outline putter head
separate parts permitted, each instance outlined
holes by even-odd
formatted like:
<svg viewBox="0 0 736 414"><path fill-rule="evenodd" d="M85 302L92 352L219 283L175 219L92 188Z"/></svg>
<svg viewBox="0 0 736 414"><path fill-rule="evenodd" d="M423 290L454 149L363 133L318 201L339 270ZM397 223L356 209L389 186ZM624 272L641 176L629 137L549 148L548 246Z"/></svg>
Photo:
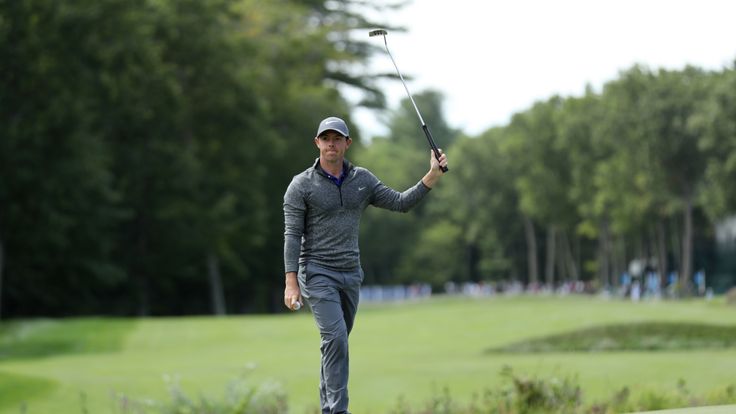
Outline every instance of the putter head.
<svg viewBox="0 0 736 414"><path fill-rule="evenodd" d="M387 35L387 31L384 29L376 29L378 30L373 30L369 32L369 37L375 37L373 36L383 35L383 36Z"/></svg>

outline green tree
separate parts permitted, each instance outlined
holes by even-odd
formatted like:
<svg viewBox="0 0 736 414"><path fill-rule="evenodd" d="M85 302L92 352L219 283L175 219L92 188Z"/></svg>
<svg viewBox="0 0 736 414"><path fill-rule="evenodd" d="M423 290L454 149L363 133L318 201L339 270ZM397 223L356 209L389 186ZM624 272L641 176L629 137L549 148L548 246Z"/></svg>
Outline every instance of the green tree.
<svg viewBox="0 0 736 414"><path fill-rule="evenodd" d="M656 100L648 107L653 110L652 116L654 129L653 134L657 139L653 145L656 163L661 164L664 170L664 187L671 195L682 214L683 228L680 274L680 282L685 294L691 293L691 277L693 273L693 241L695 237L693 222L694 210L697 206L698 194L701 189L708 155L700 149L700 141L703 134L703 128L693 121L699 105L706 100L710 92L710 77L702 70L692 67L688 67L681 71L659 71L653 93Z"/></svg>
<svg viewBox="0 0 736 414"><path fill-rule="evenodd" d="M568 232L576 227L579 217L569 195L572 179L570 175L570 161L565 147L561 143L559 136L559 120L562 111L563 99L554 97L545 102L539 102L526 112L514 116L509 127L509 137L505 144L504 149L510 157L516 160L518 174L515 181L519 195L519 210L533 221L546 226L545 280L548 286L552 287L555 282L555 266L563 270L567 264L567 271L559 276L577 278L577 268L572 260L558 261L558 238L564 242L561 246L566 259L570 256Z"/></svg>
<svg viewBox="0 0 736 414"><path fill-rule="evenodd" d="M736 210L736 189L732 184L736 179L736 119L733 115L736 111L736 61L733 66L714 76L714 86L712 94L700 107L699 113L692 121L695 126L703 131L701 138L699 149L708 155L705 177L706 184L703 189L701 203L712 220L717 220Z"/></svg>
<svg viewBox="0 0 736 414"><path fill-rule="evenodd" d="M688 67L681 71L660 71L655 73L640 67L634 67L618 80L606 85L603 100L620 109L619 113L608 118L617 125L609 130L620 142L620 147L600 171L609 173L608 188L600 187L599 196L607 198L612 207L612 216L615 230L623 234L635 232L643 239L649 222L658 222L658 233L662 233L662 221L676 211L682 212L682 235L679 250L680 285L688 293L692 271L693 212L703 178L706 154L699 148L701 129L694 121L697 109L709 94L709 76L699 69ZM637 242L636 257L647 256L641 242ZM659 236L660 263L664 248L664 236Z"/></svg>
<svg viewBox="0 0 736 414"><path fill-rule="evenodd" d="M423 280L432 280L438 283L443 277L437 274L445 271L447 263L429 262L425 260L430 252L448 248L444 239L438 237L437 225L448 231L448 223L429 218L426 213L429 202L420 204L408 214L398 214L377 209L369 209L364 216L361 225L361 239L362 263L366 271L366 283L415 282L421 273ZM388 185L400 191L415 185L428 169L430 151L411 102L406 97L388 120L389 136L373 138L370 145L357 155L356 162L374 172ZM450 127L445 121L442 110L442 94L430 91L418 93L414 98L431 128L438 145L447 150L456 139L458 132ZM453 258L452 253L442 257ZM427 197L434 199L434 192ZM421 242L423 250L417 249ZM418 274L417 269L423 269Z"/></svg>
<svg viewBox="0 0 736 414"><path fill-rule="evenodd" d="M3 177L0 191L0 237L5 255L0 263L7 314L88 312L159 314L265 310L283 287L281 279L270 276L281 271L281 197L290 177L313 159L311 139L317 121L329 113L349 117L349 106L339 91L343 84L364 91L366 104L379 105L383 95L372 85L376 77L352 72L376 50L366 41L354 41L348 33L357 28L374 24L361 17L361 2L283 1L265 3L246 0L187 1L113 0L94 1L77 0L65 3L29 2L0 2L2 140L0 144Z"/></svg>
<svg viewBox="0 0 736 414"><path fill-rule="evenodd" d="M87 31L99 32L120 25L120 18L95 15L95 2L60 3L37 1L22 2L0 2L0 137L0 226L5 252L5 307L8 315L66 314L97 309L106 302L99 293L119 285L124 275L113 259L114 248L113 231L120 218L110 167L112 162L107 145L98 132L99 118L96 113L97 89L103 76L96 65L103 50L90 51ZM121 2L106 1L108 5Z"/></svg>
<svg viewBox="0 0 736 414"><path fill-rule="evenodd" d="M511 278L518 279L531 277L532 272L523 273L526 263L517 253L524 242L522 216L517 208L518 196L513 184L515 171L512 165L513 161L502 152L501 147L507 131L503 128L492 128L476 138L461 137L447 154L461 166L443 179L442 187L436 196L437 200L428 207L432 218L437 221L444 220L454 224L458 230L454 242L461 249L461 253L456 255L455 263L451 275L456 282L467 281L479 282ZM448 238L454 233L448 230Z"/></svg>
<svg viewBox="0 0 736 414"><path fill-rule="evenodd" d="M374 208L368 208L361 221L361 261L366 273L366 283L388 284L398 282L416 281L414 272L404 275L400 274L399 267L403 259L417 244L424 202L407 214L402 214ZM429 159L429 150L425 148L418 148L400 145L391 139L381 138L374 138L369 146L355 156L356 163L371 170L386 184L400 191L413 186L426 171Z"/></svg>
<svg viewBox="0 0 736 414"><path fill-rule="evenodd" d="M601 109L600 96L594 93L590 87L586 87L585 94L581 97L569 97L564 100L559 121L558 145L567 155L570 178L568 194L571 205L576 207L578 217L571 222L570 234L579 242L574 244L585 248L596 243L590 243L599 238L597 259L589 252L578 250L574 261L580 264L569 268L578 268L581 278L584 270L583 262L587 257L588 269L598 269L600 286L609 286L613 284L611 277L609 258L610 254L607 237L601 237L601 222L606 221L605 210L598 209L594 201L596 191L594 173L598 165L609 157L612 151L611 144L602 140L599 131L603 114ZM568 255L568 261L573 259Z"/></svg>

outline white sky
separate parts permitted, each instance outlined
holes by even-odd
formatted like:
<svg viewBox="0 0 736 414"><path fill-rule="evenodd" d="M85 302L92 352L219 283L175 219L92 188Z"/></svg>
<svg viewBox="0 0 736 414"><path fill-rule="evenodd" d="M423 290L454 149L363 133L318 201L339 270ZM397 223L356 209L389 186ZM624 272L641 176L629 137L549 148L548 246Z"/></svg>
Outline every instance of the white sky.
<svg viewBox="0 0 736 414"><path fill-rule="evenodd" d="M619 72L639 63L652 68L680 69L688 63L706 69L720 70L736 61L736 1L720 0L547 0L416 0L398 12L386 12L377 19L408 28L406 33L388 32L388 45L403 75L413 77L408 86L413 95L430 88L445 94L444 111L449 124L471 135L477 135L492 126L507 124L514 113L527 109L536 101L548 98L555 94L581 96L587 83L599 91L604 83L617 78ZM378 112L361 109L353 115L365 138L386 132ZM387 96L389 108L394 109L407 94L399 81L380 83ZM372 71L395 71L386 52L376 55L371 64ZM373 41L383 48L383 37L373 37ZM433 120L424 119L431 128Z"/></svg>

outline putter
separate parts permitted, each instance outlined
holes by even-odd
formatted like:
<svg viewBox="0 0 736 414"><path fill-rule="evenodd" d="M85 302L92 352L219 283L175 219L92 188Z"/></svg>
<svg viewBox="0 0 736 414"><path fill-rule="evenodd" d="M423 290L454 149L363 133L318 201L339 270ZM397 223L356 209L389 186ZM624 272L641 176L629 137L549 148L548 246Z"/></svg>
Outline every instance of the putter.
<svg viewBox="0 0 736 414"><path fill-rule="evenodd" d="M416 104L407 86L395 60L388 48L386 36L389 33L384 29L377 29L369 32L369 37L372 37L382 35L384 39L385 48L397 72L409 98L415 110L432 151L438 161L441 155L435 143L428 127L424 121ZM440 166L442 173L447 172L449 168Z"/></svg>

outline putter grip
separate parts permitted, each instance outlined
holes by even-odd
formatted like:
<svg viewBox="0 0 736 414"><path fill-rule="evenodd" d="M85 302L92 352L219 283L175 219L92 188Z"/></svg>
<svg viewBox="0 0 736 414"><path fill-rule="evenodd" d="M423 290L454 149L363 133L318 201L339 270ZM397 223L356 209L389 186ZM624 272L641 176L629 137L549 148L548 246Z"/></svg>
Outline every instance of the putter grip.
<svg viewBox="0 0 736 414"><path fill-rule="evenodd" d="M434 153L436 159L439 160L439 159L441 155L433 139L430 131L427 125L423 123L422 128L426 136L428 141L431 148ZM447 167L440 166L441 172L445 173L449 170Z"/></svg>

